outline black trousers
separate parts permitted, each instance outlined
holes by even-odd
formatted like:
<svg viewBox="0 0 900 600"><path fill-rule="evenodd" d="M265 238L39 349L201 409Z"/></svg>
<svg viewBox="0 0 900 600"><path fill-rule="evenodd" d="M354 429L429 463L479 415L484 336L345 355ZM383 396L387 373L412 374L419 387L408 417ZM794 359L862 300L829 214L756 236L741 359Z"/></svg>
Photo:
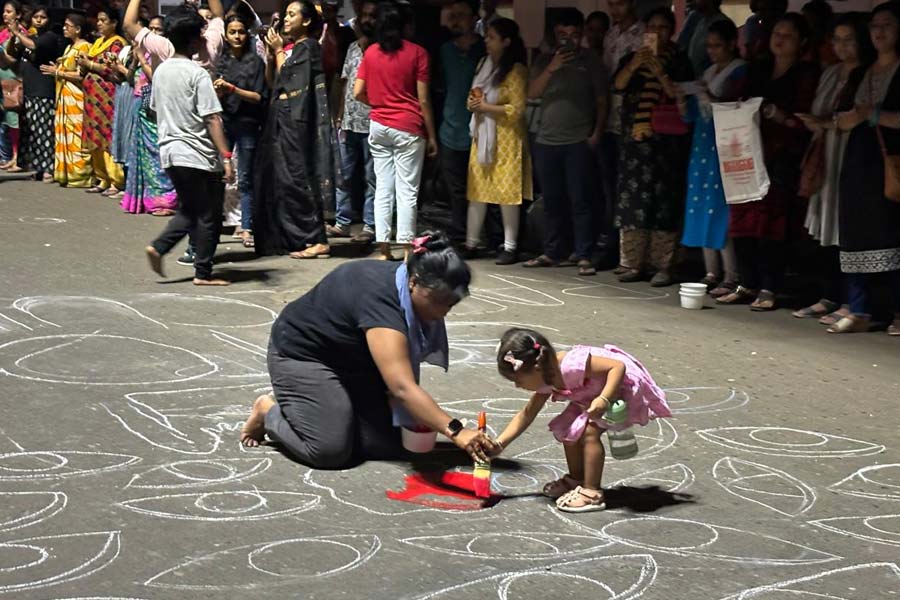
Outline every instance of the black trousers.
<svg viewBox="0 0 900 600"><path fill-rule="evenodd" d="M595 156L586 141L577 144L554 146L535 143L534 166L539 174L543 190L545 227L544 254L553 260L565 260L573 250L577 260L591 259L595 236L593 221L594 214L592 187L592 175L595 170Z"/></svg>
<svg viewBox="0 0 900 600"><path fill-rule="evenodd" d="M819 246L814 257L816 262L817 278L822 288L821 297L841 304L846 294L843 277L840 268L839 248L835 246L825 247Z"/></svg>
<svg viewBox="0 0 900 600"><path fill-rule="evenodd" d="M213 259L219 239L222 220L224 196L224 184L221 172L213 172L184 167L172 167L165 170L176 188L178 209L158 238L152 242L152 246L161 255L165 255L186 236L190 235L195 251L194 266L196 279L210 279L212 275Z"/></svg>
<svg viewBox="0 0 900 600"><path fill-rule="evenodd" d="M744 287L753 290L767 290L773 292L780 292L783 285L787 246L784 241L755 238L742 237L733 238L741 281Z"/></svg>
<svg viewBox="0 0 900 600"><path fill-rule="evenodd" d="M399 429L394 427L384 382L367 377L359 378L349 377L321 363L297 360L283 356L270 342L266 359L277 405L266 414L265 427L269 437L279 442L288 453L297 460L315 468L343 468L366 459L386 459L397 458L403 455Z"/></svg>
<svg viewBox="0 0 900 600"><path fill-rule="evenodd" d="M448 233L453 243L463 243L466 239L467 215L468 208L467 189L468 166L470 154L470 150L460 151L442 147L440 157L441 174L449 195L450 215L450 225Z"/></svg>
<svg viewBox="0 0 900 600"><path fill-rule="evenodd" d="M616 191L618 174L619 136L615 134L607 132L602 137L600 146L596 151L598 163L600 168L600 177L602 193L598 194L594 214L598 245L604 248L607 252L615 254L617 250L619 237L614 224Z"/></svg>

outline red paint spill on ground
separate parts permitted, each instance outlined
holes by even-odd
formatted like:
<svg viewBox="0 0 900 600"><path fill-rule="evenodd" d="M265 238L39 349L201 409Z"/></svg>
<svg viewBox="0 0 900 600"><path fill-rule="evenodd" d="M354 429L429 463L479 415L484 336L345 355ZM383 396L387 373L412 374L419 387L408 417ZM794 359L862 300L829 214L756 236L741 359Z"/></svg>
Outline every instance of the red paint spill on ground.
<svg viewBox="0 0 900 600"><path fill-rule="evenodd" d="M406 476L404 489L400 491L386 491L387 498L438 509L466 511L479 510L492 507L504 498L500 495L493 494L488 498L480 498L475 495L473 477L472 473L452 472L439 472L435 473L417 473Z"/></svg>

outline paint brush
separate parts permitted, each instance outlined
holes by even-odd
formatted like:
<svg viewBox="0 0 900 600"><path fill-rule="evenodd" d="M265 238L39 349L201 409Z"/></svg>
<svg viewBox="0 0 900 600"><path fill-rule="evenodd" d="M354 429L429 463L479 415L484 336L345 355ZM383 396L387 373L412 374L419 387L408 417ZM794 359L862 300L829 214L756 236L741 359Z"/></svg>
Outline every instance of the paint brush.
<svg viewBox="0 0 900 600"><path fill-rule="evenodd" d="M490 462L477 461L474 463L473 480L473 487L475 495L480 498L489 498L491 494L490 486L491 484L491 467ZM478 416L478 430L483 433L486 433L486 411L481 411Z"/></svg>

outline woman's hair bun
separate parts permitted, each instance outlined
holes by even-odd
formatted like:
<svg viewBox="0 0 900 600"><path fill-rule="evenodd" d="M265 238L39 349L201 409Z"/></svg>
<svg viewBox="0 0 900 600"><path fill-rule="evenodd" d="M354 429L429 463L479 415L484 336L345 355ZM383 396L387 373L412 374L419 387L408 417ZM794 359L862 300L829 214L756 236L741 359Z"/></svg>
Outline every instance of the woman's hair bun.
<svg viewBox="0 0 900 600"><path fill-rule="evenodd" d="M423 245L430 252L439 252L452 246L449 236L441 230L430 230L422 233L421 237L427 238Z"/></svg>
<svg viewBox="0 0 900 600"><path fill-rule="evenodd" d="M458 301L469 295L468 287L471 281L471 271L463 258L453 246L448 236L442 231L434 230L425 232L413 241L413 247L407 259L407 265L410 277L414 277L420 285L427 288L438 289L450 294Z"/></svg>

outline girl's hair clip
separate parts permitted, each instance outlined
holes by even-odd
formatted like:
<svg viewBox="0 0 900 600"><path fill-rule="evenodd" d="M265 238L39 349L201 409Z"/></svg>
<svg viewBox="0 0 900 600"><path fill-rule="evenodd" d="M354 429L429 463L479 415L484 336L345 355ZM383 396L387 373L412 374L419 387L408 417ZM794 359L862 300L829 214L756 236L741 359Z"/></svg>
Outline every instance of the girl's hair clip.
<svg viewBox="0 0 900 600"><path fill-rule="evenodd" d="M516 372L524 365L523 361L519 359L516 359L512 351L508 351L503 358L504 361L512 365L513 371Z"/></svg>
<svg viewBox="0 0 900 600"><path fill-rule="evenodd" d="M540 351L542 348L541 344L540 344L537 342L535 342L533 347L535 348L533 349Z"/></svg>

